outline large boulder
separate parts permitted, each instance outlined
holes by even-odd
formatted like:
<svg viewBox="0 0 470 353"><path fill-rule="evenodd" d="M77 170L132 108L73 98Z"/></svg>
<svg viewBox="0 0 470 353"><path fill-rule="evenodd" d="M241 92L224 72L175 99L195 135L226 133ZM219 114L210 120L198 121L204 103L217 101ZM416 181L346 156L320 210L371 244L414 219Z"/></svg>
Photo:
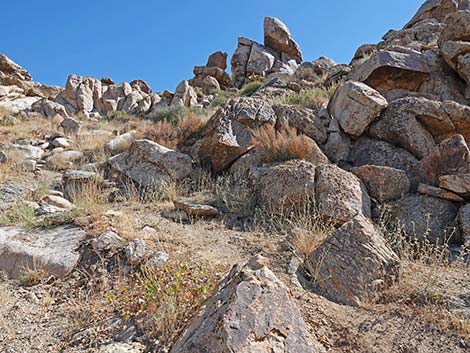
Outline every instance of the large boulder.
<svg viewBox="0 0 470 353"><path fill-rule="evenodd" d="M18 82L27 81L31 81L32 79L31 75L26 70L6 56L0 53L0 85L14 85L19 86Z"/></svg>
<svg viewBox="0 0 470 353"><path fill-rule="evenodd" d="M245 97L231 100L225 106L221 107L209 121L202 140L198 155L199 159L204 163L210 164L215 171L221 171L227 169L236 160L254 147L254 136L257 129L263 126L268 125L274 126L276 120L276 116L272 108L265 101L258 99Z"/></svg>
<svg viewBox="0 0 470 353"><path fill-rule="evenodd" d="M369 219L362 215L358 215L343 225L318 248L311 253L306 262L306 267L314 279L321 293L329 299L342 304L357 305L374 299L380 291L387 288L398 280L399 270L399 260L397 256L390 248L380 232Z"/></svg>
<svg viewBox="0 0 470 353"><path fill-rule="evenodd" d="M217 67L223 70L227 69L227 56L228 56L226 52L218 51L213 53L208 57L208 60L206 66L207 67Z"/></svg>
<svg viewBox="0 0 470 353"><path fill-rule="evenodd" d="M414 26L417 23L423 20L428 19L435 19L439 21L439 22L443 22L447 15L458 10L458 2L455 0L427 0L418 10L414 16L405 26L405 28Z"/></svg>
<svg viewBox="0 0 470 353"><path fill-rule="evenodd" d="M387 101L380 93L363 83L351 81L340 84L330 102L328 108L330 115L338 120L340 125L346 133L355 136L360 136L374 119L380 115L381 111L387 107Z"/></svg>
<svg viewBox="0 0 470 353"><path fill-rule="evenodd" d="M136 130L131 130L127 132L117 136L109 141L104 145L104 150L111 155L115 155L127 151L136 139Z"/></svg>
<svg viewBox="0 0 470 353"><path fill-rule="evenodd" d="M171 105L178 105L186 107L191 107L197 104L197 95L194 89L190 85L187 80L183 80L176 88L175 93L171 102Z"/></svg>
<svg viewBox="0 0 470 353"><path fill-rule="evenodd" d="M292 127L294 127L298 131L313 139L316 143L321 144L325 143L327 139L327 130L323 123L315 114L313 110L306 108L301 108L294 105L277 104L272 106L272 107L276 114L277 118L276 126L281 129L283 125L287 124Z"/></svg>
<svg viewBox="0 0 470 353"><path fill-rule="evenodd" d="M273 213L277 213L289 216L292 212L304 210L308 204L315 202L315 166L308 162L300 160L292 160L281 164L268 167L254 168L250 171L250 176L254 185L257 199L257 203L260 207Z"/></svg>
<svg viewBox="0 0 470 353"><path fill-rule="evenodd" d="M466 98L470 98L470 89L469 91L470 78L470 11L456 11L446 17L445 22L446 26L441 33L440 44L441 52L447 62L467 83L467 87Z"/></svg>
<svg viewBox="0 0 470 353"><path fill-rule="evenodd" d="M455 231L453 221L456 219L458 208L453 202L439 198L422 195L409 195L394 203L392 214L397 220L398 224L404 235L410 239L426 240L432 243L442 243L448 240L452 236Z"/></svg>
<svg viewBox="0 0 470 353"><path fill-rule="evenodd" d="M291 298L287 287L266 266L268 260L258 255L243 266L238 265L233 268L228 276L222 280L212 297L205 303L201 313L193 319L184 333L169 352L174 353L229 352L247 353L251 352L266 353L278 352L289 353L310 353L319 351L316 347L316 343L309 339L306 327L299 310Z"/></svg>
<svg viewBox="0 0 470 353"><path fill-rule="evenodd" d="M459 211L459 217L458 219L463 241L468 246L470 246L470 204L466 204L466 205L461 207Z"/></svg>
<svg viewBox="0 0 470 353"><path fill-rule="evenodd" d="M351 172L361 179L366 186L369 194L372 198L380 202L384 202L397 199L409 192L410 186L410 180L404 171L390 167L380 166L365 165L357 168L352 168Z"/></svg>
<svg viewBox="0 0 470 353"><path fill-rule="evenodd" d="M466 198L470 198L470 173L465 174L444 175L439 178L439 186L444 189L451 191L461 196Z"/></svg>
<svg viewBox="0 0 470 353"><path fill-rule="evenodd" d="M429 155L413 167L413 172L417 179L424 184L435 185L439 185L439 177L445 175L450 175L470 173L470 151L462 135L455 135L440 143Z"/></svg>
<svg viewBox="0 0 470 353"><path fill-rule="evenodd" d="M113 170L118 172L144 188L153 188L158 189L165 186L165 184L171 180L179 180L188 176L193 170L193 162L190 156L167 148L149 140L142 139L134 141L128 151L112 157L107 162Z"/></svg>
<svg viewBox="0 0 470 353"><path fill-rule="evenodd" d="M49 274L57 276L64 276L73 270L77 264L80 256L77 250L81 241L85 239L86 233L80 228L71 225L45 229L26 229L15 227L6 227L0 228L0 270L4 271L12 278L19 279L22 275L23 271L28 270L42 270Z"/></svg>
<svg viewBox="0 0 470 353"><path fill-rule="evenodd" d="M353 174L341 169L337 166L324 164L316 167L315 189L316 206L321 217L330 221L336 224L344 224L359 214L362 214L370 218L371 206L371 202L365 186L360 179Z"/></svg>
<svg viewBox="0 0 470 353"><path fill-rule="evenodd" d="M406 111L407 104L403 102L399 99L392 102L377 121L372 124L369 129L370 135L377 139L386 141L394 145L401 147L405 149L414 155L419 159L423 158L431 152L435 146L435 142L433 137L416 118L413 114Z"/></svg>
<svg viewBox="0 0 470 353"><path fill-rule="evenodd" d="M286 25L277 18L269 17L265 17L264 22L264 45L275 50L288 55L293 58L298 62L302 62L302 55L300 49L298 45L292 38L289 30Z"/></svg>
<svg viewBox="0 0 470 353"><path fill-rule="evenodd" d="M368 138L369 137L362 137L353 143L349 153L348 159L355 168L364 165L371 165L391 167L397 169L404 170L409 176L412 175L411 169L418 163L417 158L407 151L403 149L390 144L386 142Z"/></svg>
<svg viewBox="0 0 470 353"><path fill-rule="evenodd" d="M377 90L387 98L399 95L396 91L407 92L418 92L421 86L429 77L431 72L426 55L420 52L414 50L403 48L392 50L381 50L373 54L362 64L356 67L351 76L351 80L363 82Z"/></svg>

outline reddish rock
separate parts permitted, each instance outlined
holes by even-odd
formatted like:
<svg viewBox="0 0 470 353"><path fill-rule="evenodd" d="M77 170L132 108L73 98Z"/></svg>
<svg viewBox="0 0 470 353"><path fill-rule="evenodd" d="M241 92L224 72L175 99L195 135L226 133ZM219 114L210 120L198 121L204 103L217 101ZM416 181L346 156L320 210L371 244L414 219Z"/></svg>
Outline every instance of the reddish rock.
<svg viewBox="0 0 470 353"><path fill-rule="evenodd" d="M441 188L429 185L423 184L419 184L418 187L417 192L421 194L439 198L455 202L461 202L465 201L463 198L456 194L447 190L445 190Z"/></svg>

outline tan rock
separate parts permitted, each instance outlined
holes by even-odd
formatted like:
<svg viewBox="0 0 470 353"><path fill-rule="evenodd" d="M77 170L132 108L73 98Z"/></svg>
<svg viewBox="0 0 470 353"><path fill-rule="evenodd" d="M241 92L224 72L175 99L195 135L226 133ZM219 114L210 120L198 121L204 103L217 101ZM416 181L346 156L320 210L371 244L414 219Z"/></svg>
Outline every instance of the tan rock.
<svg viewBox="0 0 470 353"><path fill-rule="evenodd" d="M356 305L373 300L379 295L381 290L388 288L398 280L399 272L399 260L397 256L390 248L380 232L371 221L362 215L358 215L343 225L318 248L309 255L306 266L320 290L320 294L336 302L349 305Z"/></svg>
<svg viewBox="0 0 470 353"><path fill-rule="evenodd" d="M417 192L421 194L439 198L455 202L462 202L466 201L463 198L456 194L447 190L437 187L420 183L417 188Z"/></svg>
<svg viewBox="0 0 470 353"><path fill-rule="evenodd" d="M470 173L470 151L462 135L454 135L454 136L443 141L426 157L413 167L413 172L414 174L420 182L431 185L439 185L439 176Z"/></svg>
<svg viewBox="0 0 470 353"><path fill-rule="evenodd" d="M349 221L360 213L370 218L370 211L371 203L366 188L359 178L353 174L341 169L334 165L321 165L316 168L315 189L316 206L321 217L340 225Z"/></svg>
<svg viewBox="0 0 470 353"><path fill-rule="evenodd" d="M317 343L309 337L306 327L299 310L290 296L287 287L266 267L268 259L258 256L249 261L244 267L238 265L233 268L228 276L222 280L212 296L205 304L202 310L191 322L186 330L173 347L169 353L231 352L250 353L254 352L263 353L279 352L288 353L311 353L318 352Z"/></svg>
<svg viewBox="0 0 470 353"><path fill-rule="evenodd" d="M286 54L295 59L296 61L301 62L302 60L302 54L298 45L293 39L287 26L278 19L271 17L265 17L264 22L264 44L265 46Z"/></svg>
<svg viewBox="0 0 470 353"><path fill-rule="evenodd" d="M361 179L365 185L371 198L378 200L380 203L397 199L409 192L410 186L410 180L404 171L390 167L380 166L365 165L357 168L352 168L351 172Z"/></svg>
<svg viewBox="0 0 470 353"><path fill-rule="evenodd" d="M439 186L444 189L451 191L462 196L466 198L470 198L470 174L458 174L454 175L444 175L439 178Z"/></svg>
<svg viewBox="0 0 470 353"><path fill-rule="evenodd" d="M338 87L328 106L328 109L331 116L339 121L339 123L345 132L354 136L360 136L372 121L379 116L382 110L386 108L388 104L386 99L378 92L365 84L360 82L348 81Z"/></svg>

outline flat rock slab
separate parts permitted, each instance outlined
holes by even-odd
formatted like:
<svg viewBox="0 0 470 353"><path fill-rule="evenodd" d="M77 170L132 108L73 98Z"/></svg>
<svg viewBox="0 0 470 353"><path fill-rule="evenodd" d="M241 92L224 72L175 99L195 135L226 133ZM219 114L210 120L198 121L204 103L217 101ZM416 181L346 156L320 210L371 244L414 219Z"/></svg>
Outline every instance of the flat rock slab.
<svg viewBox="0 0 470 353"><path fill-rule="evenodd" d="M184 199L180 198L178 199L174 199L173 202L175 209L179 210L183 210L189 215L200 217L216 217L221 215L218 209L212 206L198 203L193 200L189 199Z"/></svg>
<svg viewBox="0 0 470 353"><path fill-rule="evenodd" d="M12 279L18 279L22 274L25 269L41 268L48 273L59 277L64 276L70 272L76 266L80 256L77 250L81 241L85 239L86 235L85 231L78 227L69 225L46 229L28 229L17 227L0 227L0 270L5 271Z"/></svg>

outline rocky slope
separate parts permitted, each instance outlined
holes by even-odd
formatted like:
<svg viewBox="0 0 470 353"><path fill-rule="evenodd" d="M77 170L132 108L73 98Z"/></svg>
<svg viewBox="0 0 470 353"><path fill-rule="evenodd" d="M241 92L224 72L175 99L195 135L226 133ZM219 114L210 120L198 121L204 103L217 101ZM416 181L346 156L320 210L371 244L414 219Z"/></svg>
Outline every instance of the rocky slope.
<svg viewBox="0 0 470 353"><path fill-rule="evenodd" d="M174 91L155 92L142 80L115 84L112 79L69 76L64 88L33 83L31 74L2 54L0 58L0 269L4 274L0 289L0 347L3 352L462 352L470 346L470 283L467 252L470 245L470 2L466 0L427 0L403 29L388 31L380 43L360 46L350 64L338 64L326 57L305 62L300 49L286 25L276 18L264 18L264 44L241 37L230 61L232 77L227 71L228 53L211 53L205 66L195 66L193 78L182 81ZM40 327L44 336L33 333Z"/></svg>

